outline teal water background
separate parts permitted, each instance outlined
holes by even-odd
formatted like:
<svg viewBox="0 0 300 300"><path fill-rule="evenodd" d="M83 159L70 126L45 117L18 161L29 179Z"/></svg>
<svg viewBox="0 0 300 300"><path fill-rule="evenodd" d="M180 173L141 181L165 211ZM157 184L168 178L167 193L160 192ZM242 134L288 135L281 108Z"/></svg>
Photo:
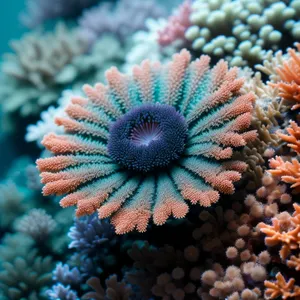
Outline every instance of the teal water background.
<svg viewBox="0 0 300 300"><path fill-rule="evenodd" d="M0 0L0 55L6 52L10 51L9 42L12 39L19 39L22 34L26 31L26 28L20 24L19 20L19 16L22 11L24 11L25 5L25 0Z"/></svg>

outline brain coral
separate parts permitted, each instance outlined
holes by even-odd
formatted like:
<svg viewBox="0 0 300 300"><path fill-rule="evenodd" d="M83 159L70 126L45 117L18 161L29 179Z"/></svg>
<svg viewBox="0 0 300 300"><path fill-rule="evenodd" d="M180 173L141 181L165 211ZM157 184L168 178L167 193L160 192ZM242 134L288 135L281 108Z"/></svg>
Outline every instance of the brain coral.
<svg viewBox="0 0 300 300"><path fill-rule="evenodd" d="M232 65L241 66L247 65L251 66L262 61L267 50L273 50L284 49L294 41L298 41L300 36L300 0L285 1L271 0L215 0L211 1L203 0L197 0L192 4L193 10L190 17L192 25L186 32L186 38L192 42L192 48L197 51L210 55L216 58L225 57Z"/></svg>
<svg viewBox="0 0 300 300"><path fill-rule="evenodd" d="M198 203L203 206L209 206L219 200L219 192L229 194L234 192L233 182L238 181L246 167L245 163L230 160L234 147L240 147L256 137L256 131L246 131L250 125L254 94L240 95L240 89L243 84L243 79L237 79L237 68L228 69L227 62L221 61L213 68L209 69L209 56L203 56L193 62L188 51L182 50L180 54L174 55L172 61L165 65L145 61L139 66L134 67L132 76L122 74L114 67L107 71L106 76L108 85L98 84L93 87L87 85L83 87L88 98L74 97L71 104L66 108L67 118L57 118L56 123L65 127L66 135L48 134L41 143L57 156L38 160L37 164L41 173L42 183L46 184L43 190L44 195L54 194L69 194L60 201L63 207L77 205L77 216L90 214L97 210L101 219L113 215L111 221L118 233L125 233L137 228L139 232L144 232L152 215L155 224L162 225L171 214L176 218L183 218L189 210L184 200L188 200L193 204Z"/></svg>

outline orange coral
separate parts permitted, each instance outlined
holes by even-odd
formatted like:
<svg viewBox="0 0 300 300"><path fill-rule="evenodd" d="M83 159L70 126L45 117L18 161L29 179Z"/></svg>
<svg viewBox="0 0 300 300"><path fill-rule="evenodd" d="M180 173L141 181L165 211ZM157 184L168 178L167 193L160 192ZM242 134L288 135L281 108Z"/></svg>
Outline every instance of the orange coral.
<svg viewBox="0 0 300 300"><path fill-rule="evenodd" d="M267 246L274 246L281 243L282 245L280 252L280 256L282 260L285 260L290 254L292 250L300 249L300 205L296 204L293 204L295 211L295 213L291 216L288 215L288 220L286 217L281 220L279 215L272 219L272 225L268 225L262 222L258 224L258 228L266 235L265 242Z"/></svg>
<svg viewBox="0 0 300 300"><path fill-rule="evenodd" d="M265 296L266 299L274 299L281 296L283 300L284 299L292 299L299 300L300 298L300 287L296 285L294 285L295 283L295 279L291 279L287 282L284 278L280 272L276 274L276 280L275 282L267 281L267 279L264 283L265 287L266 287Z"/></svg>
<svg viewBox="0 0 300 300"><path fill-rule="evenodd" d="M290 56L289 60L288 60L282 64L284 65L276 70L282 81L277 83L270 83L270 85L274 87L279 88L279 95L286 100L298 103L292 106L293 110L300 108L300 57L294 49L289 49L288 52ZM300 51L300 45L298 42L296 45L298 51Z"/></svg>
<svg viewBox="0 0 300 300"><path fill-rule="evenodd" d="M299 253L297 258L295 255L291 256L289 260L287 260L287 266L291 268L295 268L296 271L300 271L300 255Z"/></svg>
<svg viewBox="0 0 300 300"><path fill-rule="evenodd" d="M283 140L288 143L287 145L292 149L299 154L300 154L300 128L295 121L290 121L290 127L286 129L289 135L278 132L279 137Z"/></svg>
<svg viewBox="0 0 300 300"><path fill-rule="evenodd" d="M284 161L282 157L276 156L277 157L271 159L270 162L270 166L272 169L268 171L274 176L277 176L281 178L281 180L287 183L292 184L291 187L294 188L296 193L300 193L300 164L298 160L293 158L291 162L287 161Z"/></svg>

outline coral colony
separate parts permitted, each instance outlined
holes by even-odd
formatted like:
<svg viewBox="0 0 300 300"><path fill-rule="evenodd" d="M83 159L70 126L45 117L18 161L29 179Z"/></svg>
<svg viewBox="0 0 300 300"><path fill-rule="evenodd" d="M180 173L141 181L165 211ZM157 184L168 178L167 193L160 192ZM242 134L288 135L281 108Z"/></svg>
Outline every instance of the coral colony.
<svg viewBox="0 0 300 300"><path fill-rule="evenodd" d="M21 23L31 29L22 37L10 43L12 52L3 56L0 84L1 143L4 147L0 186L0 300L68 300L91 299L116 300L254 300L275 299L300 300L300 43L300 1L253 0L188 0L184 1L126 0L54 0L27 0L25 9L20 16Z"/></svg>

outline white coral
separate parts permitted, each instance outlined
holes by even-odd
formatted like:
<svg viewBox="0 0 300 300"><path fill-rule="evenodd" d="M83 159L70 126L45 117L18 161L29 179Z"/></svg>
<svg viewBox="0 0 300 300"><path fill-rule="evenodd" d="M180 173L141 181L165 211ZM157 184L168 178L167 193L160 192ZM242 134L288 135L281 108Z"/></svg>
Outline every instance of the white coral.
<svg viewBox="0 0 300 300"><path fill-rule="evenodd" d="M166 19L161 18L159 19L147 19L146 22L147 31L140 31L136 32L133 36L133 45L131 49L126 56L126 62L124 66L124 71L129 72L135 64L140 64L143 60L148 59L152 61L159 61L163 63L170 58L175 53L177 49L176 45L171 45L167 47L162 48L158 43L158 32L160 29L165 27L167 23Z"/></svg>
<svg viewBox="0 0 300 300"><path fill-rule="evenodd" d="M28 142L37 142L39 146L40 143L45 135L51 132L58 133L64 133L63 127L56 125L55 120L56 117L61 117L66 116L65 109L68 104L73 96L76 95L81 94L80 92L69 90L64 90L61 97L58 101L59 107L50 106L46 111L41 112L41 119L35 125L31 124L32 125L27 126L27 133L24 139Z"/></svg>

